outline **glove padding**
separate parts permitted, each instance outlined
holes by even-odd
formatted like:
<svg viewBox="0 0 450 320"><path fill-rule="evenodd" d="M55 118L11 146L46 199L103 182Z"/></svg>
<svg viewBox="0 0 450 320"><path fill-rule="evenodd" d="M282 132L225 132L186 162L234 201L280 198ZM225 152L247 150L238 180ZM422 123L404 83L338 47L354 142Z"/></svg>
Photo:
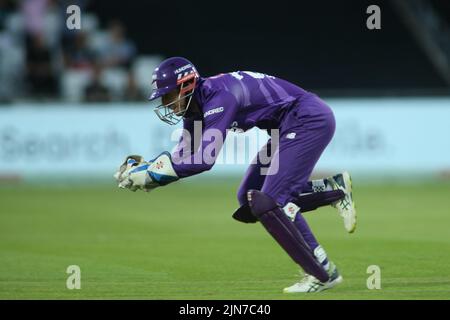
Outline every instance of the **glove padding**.
<svg viewBox="0 0 450 320"><path fill-rule="evenodd" d="M116 180L116 181L120 183L123 178L123 174L127 169L127 167L128 165L133 166L137 165L142 162L144 162L143 157L138 155L129 155L131 156L127 156L124 162L120 165L119 169L113 176ZM131 161L129 165L129 160L135 160L133 161L135 162Z"/></svg>
<svg viewBox="0 0 450 320"><path fill-rule="evenodd" d="M148 192L159 186L165 185L179 179L173 168L170 153L164 152L153 160L147 162L142 160L144 159L139 156L129 156L121 166L118 172L114 176L119 183L119 188L127 188L132 191L141 190Z"/></svg>
<svg viewBox="0 0 450 320"><path fill-rule="evenodd" d="M119 169L113 176L116 180L118 183L119 188L128 188L133 191L135 191L139 188L133 187L132 188L130 181L128 180L129 172L134 168L142 164L146 164L143 157L139 155L129 155L131 156L127 156L123 163L120 165Z"/></svg>

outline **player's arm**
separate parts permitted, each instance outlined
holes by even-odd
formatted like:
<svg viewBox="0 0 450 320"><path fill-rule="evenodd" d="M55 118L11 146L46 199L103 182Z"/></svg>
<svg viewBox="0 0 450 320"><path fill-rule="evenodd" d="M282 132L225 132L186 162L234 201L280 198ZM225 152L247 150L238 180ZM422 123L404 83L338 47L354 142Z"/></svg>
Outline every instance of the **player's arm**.
<svg viewBox="0 0 450 320"><path fill-rule="evenodd" d="M198 174L212 168L225 140L227 132L235 116L237 108L237 102L234 96L228 92L221 92L216 94L203 106L204 120L204 125L201 136L200 147L194 151L190 157L186 157L179 161L173 161L173 168L179 178L183 178Z"/></svg>
<svg viewBox="0 0 450 320"><path fill-rule="evenodd" d="M166 185L179 179L201 173L212 168L225 139L229 127L235 116L237 102L233 95L224 92L219 95L213 95L204 108L204 126L201 136L200 147L194 150L191 141L195 138L193 127L184 127L191 138L182 136L176 149L178 155L173 157L170 153L164 152L154 159L150 161L145 161L139 162L133 161L129 161L126 169L120 176L119 183L119 187L124 188L128 188L133 191L140 189L145 191L149 191L159 186ZM215 152L203 152L206 150L212 150ZM190 143L191 145L183 150L183 146L187 147Z"/></svg>
<svg viewBox="0 0 450 320"><path fill-rule="evenodd" d="M198 148L200 144L201 136L196 137L194 134L194 128L195 124L193 118L183 119L183 131L181 136L179 140L172 153L172 158L173 162L181 162L185 158L190 157Z"/></svg>
<svg viewBox="0 0 450 320"><path fill-rule="evenodd" d="M191 141L191 137L193 137L193 121L189 119L184 121L183 132L172 155L168 152L164 152L152 160L146 161L142 156L134 155L128 156L114 175L114 177L118 183L119 188L127 188L133 191L139 190L150 191L159 186L165 185L171 182L178 180L178 176L174 171L172 165L173 161L180 161L184 158L192 156L193 148Z"/></svg>

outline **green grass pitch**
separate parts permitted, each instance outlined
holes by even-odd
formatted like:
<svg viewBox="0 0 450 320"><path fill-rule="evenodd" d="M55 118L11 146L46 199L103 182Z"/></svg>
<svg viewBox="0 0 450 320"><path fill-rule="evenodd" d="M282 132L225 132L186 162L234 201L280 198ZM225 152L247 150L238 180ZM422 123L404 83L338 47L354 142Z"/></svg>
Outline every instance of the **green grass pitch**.
<svg viewBox="0 0 450 320"><path fill-rule="evenodd" d="M312 228L331 259L336 263L345 281L334 289L316 294L283 294L282 289L298 280L298 268L259 224L249 225L238 223L230 217L236 206L235 194L238 180L223 182L184 181L147 193L121 191L114 186L68 187L12 186L0 188L0 299L446 299L450 298L450 182L385 186L355 183L354 194L359 215L356 233L349 236L345 231L341 220L333 208L328 207L306 214ZM66 267L77 264L81 269L81 290L66 289ZM378 265L381 269L381 290L369 290L366 286L368 265Z"/></svg>

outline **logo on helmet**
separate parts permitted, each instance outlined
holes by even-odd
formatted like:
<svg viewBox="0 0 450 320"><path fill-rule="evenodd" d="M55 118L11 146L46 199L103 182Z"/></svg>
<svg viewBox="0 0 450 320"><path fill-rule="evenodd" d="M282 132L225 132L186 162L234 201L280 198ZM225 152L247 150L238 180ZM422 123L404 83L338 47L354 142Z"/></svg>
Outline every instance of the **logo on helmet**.
<svg viewBox="0 0 450 320"><path fill-rule="evenodd" d="M185 65L179 68L174 70L174 74L178 74L183 71L189 68L193 68L192 64L189 64Z"/></svg>
<svg viewBox="0 0 450 320"><path fill-rule="evenodd" d="M182 83L198 77L198 73L193 69L194 70L186 71L183 73L179 73L177 77L177 84L181 84Z"/></svg>

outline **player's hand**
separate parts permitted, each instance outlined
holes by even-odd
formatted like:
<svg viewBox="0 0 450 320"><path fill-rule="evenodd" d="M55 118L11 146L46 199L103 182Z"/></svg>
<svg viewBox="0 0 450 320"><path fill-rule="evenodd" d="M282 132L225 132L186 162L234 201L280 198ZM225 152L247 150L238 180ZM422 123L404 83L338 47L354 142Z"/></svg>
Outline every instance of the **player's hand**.
<svg viewBox="0 0 450 320"><path fill-rule="evenodd" d="M114 176L119 184L119 188L127 188L133 191L139 190L150 191L159 186L165 185L179 179L173 168L170 155L168 152L164 152L153 160L148 162L144 161L142 157L138 156L129 156L121 166L118 171Z"/></svg>
<svg viewBox="0 0 450 320"><path fill-rule="evenodd" d="M128 169L134 166L136 166L144 161L143 157L139 155L130 155L126 157L124 161L120 166L118 170L113 176L119 184L124 178L125 180L124 172Z"/></svg>
<svg viewBox="0 0 450 320"><path fill-rule="evenodd" d="M152 163L143 161L139 163L133 163L133 160L129 160L130 164L127 168L122 175L122 179L119 183L119 188L126 188L132 191L141 190L148 192L160 185L155 183L150 176L148 170Z"/></svg>
<svg viewBox="0 0 450 320"><path fill-rule="evenodd" d="M138 155L131 155L126 157L125 161L121 164L118 170L114 175L114 177L118 183L118 188L127 188L132 191L137 191L135 190L142 189L148 191L150 191L144 188L146 181L142 181L145 177L146 170L151 163L144 161L143 157ZM132 171L138 168L139 170Z"/></svg>

